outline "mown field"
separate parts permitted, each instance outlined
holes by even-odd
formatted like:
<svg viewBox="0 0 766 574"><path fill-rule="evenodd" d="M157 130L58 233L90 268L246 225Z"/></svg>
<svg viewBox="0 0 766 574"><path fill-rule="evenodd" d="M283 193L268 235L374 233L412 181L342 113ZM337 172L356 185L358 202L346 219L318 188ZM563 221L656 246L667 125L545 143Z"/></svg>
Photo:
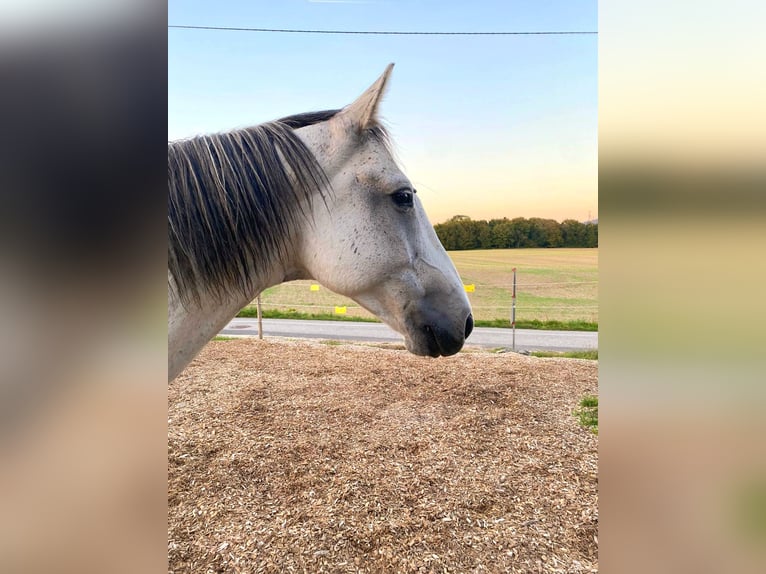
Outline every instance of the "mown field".
<svg viewBox="0 0 766 574"><path fill-rule="evenodd" d="M512 268L517 268L516 322L531 321L598 322L598 248L567 248L541 249L514 249L455 251L449 253L465 284L475 284L475 291L468 294L477 321L501 320L510 322L513 279ZM268 289L262 293L262 305L265 312L277 310L311 314L335 313L335 307L346 307L346 316L372 318L371 314L352 301L321 286L318 291L311 291L312 281L295 281Z"/></svg>

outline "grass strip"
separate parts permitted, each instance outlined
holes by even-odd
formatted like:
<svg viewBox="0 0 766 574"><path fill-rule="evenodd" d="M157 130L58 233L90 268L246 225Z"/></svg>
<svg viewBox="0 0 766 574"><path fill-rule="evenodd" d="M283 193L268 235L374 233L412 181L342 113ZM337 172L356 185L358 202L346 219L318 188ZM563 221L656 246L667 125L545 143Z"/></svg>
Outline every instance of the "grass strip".
<svg viewBox="0 0 766 574"><path fill-rule="evenodd" d="M531 351L530 355L538 357L542 357L546 358L550 357L559 358L572 358L583 359L598 360L598 349L593 349L591 350L558 352L552 351Z"/></svg>
<svg viewBox="0 0 766 574"><path fill-rule="evenodd" d="M583 331L598 331L598 323L594 322L580 321L567 321L549 320L545 321L537 320L516 320L516 328L521 329L554 330ZM511 328L510 321L506 319L494 319L492 320L475 320L475 326L484 327Z"/></svg>
<svg viewBox="0 0 766 574"><path fill-rule="evenodd" d="M580 402L579 409L574 410L573 414L578 417L581 426L589 429L596 434L598 434L598 397L593 395L586 395Z"/></svg>
<svg viewBox="0 0 766 574"><path fill-rule="evenodd" d="M339 321L366 322L380 322L379 320L371 318L342 315L331 313L306 313L288 309L289 310L263 310L263 318L283 319L320 320ZM242 309L236 316L241 317L253 318L257 317L257 310L255 306L249 306Z"/></svg>

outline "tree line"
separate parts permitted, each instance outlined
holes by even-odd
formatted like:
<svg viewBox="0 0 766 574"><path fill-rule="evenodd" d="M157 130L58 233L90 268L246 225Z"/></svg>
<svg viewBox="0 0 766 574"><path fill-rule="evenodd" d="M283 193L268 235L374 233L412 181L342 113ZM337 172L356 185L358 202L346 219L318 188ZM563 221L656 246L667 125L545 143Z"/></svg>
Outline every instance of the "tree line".
<svg viewBox="0 0 766 574"><path fill-rule="evenodd" d="M456 215L447 221L433 226L445 250L541 247L598 247L598 223L584 223L570 219L565 220L560 223L551 219L521 217L512 219L473 220L466 215Z"/></svg>

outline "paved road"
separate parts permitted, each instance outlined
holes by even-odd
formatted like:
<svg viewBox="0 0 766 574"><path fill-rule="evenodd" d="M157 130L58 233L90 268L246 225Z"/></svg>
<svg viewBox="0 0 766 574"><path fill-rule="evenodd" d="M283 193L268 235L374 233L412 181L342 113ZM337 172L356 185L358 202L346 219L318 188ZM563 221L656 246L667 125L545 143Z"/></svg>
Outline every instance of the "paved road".
<svg viewBox="0 0 766 574"><path fill-rule="evenodd" d="M345 340L373 342L403 342L403 337L384 324L375 323L280 319L263 319L263 331L265 337L271 336L318 339ZM556 331L516 329L516 351L529 350L564 351L594 349L598 347L598 332ZM476 327L466 343L491 348L502 347L512 348L512 333L511 329ZM221 335L258 335L257 320L249 318L235 318L221 331Z"/></svg>

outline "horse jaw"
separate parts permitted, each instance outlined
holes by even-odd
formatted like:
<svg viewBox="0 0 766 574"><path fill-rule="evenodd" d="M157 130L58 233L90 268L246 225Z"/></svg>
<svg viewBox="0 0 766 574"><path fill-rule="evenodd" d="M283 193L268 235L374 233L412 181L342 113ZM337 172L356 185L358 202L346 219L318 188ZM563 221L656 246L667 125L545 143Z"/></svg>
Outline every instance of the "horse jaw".
<svg viewBox="0 0 766 574"><path fill-rule="evenodd" d="M447 306L437 305L432 300L425 300L409 306L412 310L405 314L402 332L407 350L416 355L435 357L454 355L460 351L473 328L473 320L470 305L462 292L453 294Z"/></svg>
<svg viewBox="0 0 766 574"><path fill-rule="evenodd" d="M470 304L455 273L454 279L442 270L420 260L415 264L420 268L417 274L421 279L413 281L416 274L409 272L366 293L351 295L352 299L381 319L384 323L403 336L406 349L414 355L436 357L453 355L460 351L474 326ZM422 286L423 269L426 265L430 269L426 272L432 276L424 282L429 285L429 291L425 291ZM402 295L406 301L402 305ZM456 283L460 286L459 290L455 287ZM398 298L393 293L398 293Z"/></svg>

